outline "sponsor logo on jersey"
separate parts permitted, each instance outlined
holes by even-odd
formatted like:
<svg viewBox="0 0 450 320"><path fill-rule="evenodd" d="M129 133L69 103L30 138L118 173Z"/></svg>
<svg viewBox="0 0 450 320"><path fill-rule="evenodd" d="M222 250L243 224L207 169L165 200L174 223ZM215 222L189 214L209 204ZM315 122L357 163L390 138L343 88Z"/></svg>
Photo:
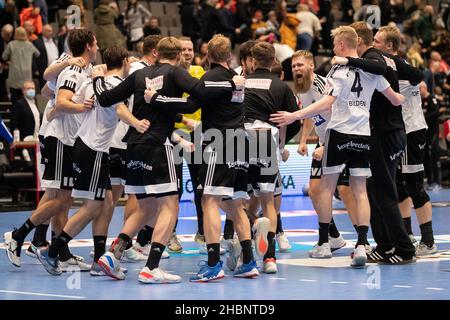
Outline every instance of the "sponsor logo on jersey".
<svg viewBox="0 0 450 320"><path fill-rule="evenodd" d="M141 169L141 168L145 170L152 171L152 166L141 161L136 160L136 161L131 160L127 165L127 168L133 170Z"/></svg>
<svg viewBox="0 0 450 320"><path fill-rule="evenodd" d="M150 79L149 78L145 78L146 82L146 87L148 88L152 87L156 90L158 90L162 89L164 83L164 79L163 75Z"/></svg>
<svg viewBox="0 0 450 320"><path fill-rule="evenodd" d="M273 79L246 79L245 84L245 88L269 90L272 80Z"/></svg>
<svg viewBox="0 0 450 320"><path fill-rule="evenodd" d="M358 151L365 150L370 150L370 148L369 144L360 143L356 143L352 141L350 141L346 143L341 145L337 145L338 150L340 151L344 149L350 149Z"/></svg>

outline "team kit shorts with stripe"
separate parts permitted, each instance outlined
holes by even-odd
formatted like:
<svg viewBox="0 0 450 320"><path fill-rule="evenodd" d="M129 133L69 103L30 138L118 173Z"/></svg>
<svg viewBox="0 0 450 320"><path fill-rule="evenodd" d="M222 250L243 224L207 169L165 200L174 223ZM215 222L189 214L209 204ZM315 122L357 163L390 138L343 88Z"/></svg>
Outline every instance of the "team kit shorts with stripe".
<svg viewBox="0 0 450 320"><path fill-rule="evenodd" d="M203 145L203 160L199 170L199 179L204 195L222 196L224 200L235 199L249 199L247 192L249 162L248 161L248 141L246 132L242 129L236 129L234 137L223 137L224 142L221 148L217 148L213 149L210 145Z"/></svg>
<svg viewBox="0 0 450 320"><path fill-rule="evenodd" d="M311 164L311 168L310 179L321 179L322 175L322 160L318 161L320 160L313 159ZM349 171L348 167L345 167L343 171L341 173L338 179L337 185L340 185L349 186ZM321 145L317 144L315 149L319 148L320 146Z"/></svg>
<svg viewBox="0 0 450 320"><path fill-rule="evenodd" d="M74 185L73 156L73 147L65 145L58 139L52 136L49 136L44 139L44 151L41 162L45 165L41 186L44 188L71 190Z"/></svg>
<svg viewBox="0 0 450 320"><path fill-rule="evenodd" d="M110 175L111 185L125 186L126 182L126 149L110 148L109 151L109 161Z"/></svg>
<svg viewBox="0 0 450 320"><path fill-rule="evenodd" d="M128 144L126 154L127 159L126 178L125 193L130 194L135 194L138 199L143 199L149 197L160 197L178 194L178 189L180 185L180 181L177 174L174 162L173 147L168 138L164 144L157 142L148 142L136 144Z"/></svg>
<svg viewBox="0 0 450 320"><path fill-rule="evenodd" d="M279 151L277 138L273 134L272 130L268 129L253 130L251 129L247 131L249 139L249 144L251 147L249 153L249 162L248 181L255 196L257 197L261 196L261 193L275 193L276 185L279 174Z"/></svg>
<svg viewBox="0 0 450 320"><path fill-rule="evenodd" d="M423 130L414 131L407 134L407 144L405 152L402 158L401 164L399 164L402 173L408 174L409 173L415 173L419 172L424 171L423 159L424 159L426 143L426 133L427 129L421 129Z"/></svg>
<svg viewBox="0 0 450 320"><path fill-rule="evenodd" d="M75 180L72 192L72 197L100 201L104 201L107 190L111 190L111 183L109 173L109 166L108 153L93 150L86 145L79 136L76 140L73 151L73 168L75 175Z"/></svg>
<svg viewBox="0 0 450 320"><path fill-rule="evenodd" d="M327 131L322 163L322 174L333 174L342 173L346 167L348 168L350 176L357 176L368 177L372 175L369 167L369 152L370 148L368 136L345 134L339 132L332 129Z"/></svg>

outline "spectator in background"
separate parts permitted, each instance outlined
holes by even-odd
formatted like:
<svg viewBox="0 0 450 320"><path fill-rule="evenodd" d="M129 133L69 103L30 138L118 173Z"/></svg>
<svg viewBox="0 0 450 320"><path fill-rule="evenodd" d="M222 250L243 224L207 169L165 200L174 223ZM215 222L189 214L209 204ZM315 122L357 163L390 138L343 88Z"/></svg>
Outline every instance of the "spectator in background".
<svg viewBox="0 0 450 320"><path fill-rule="evenodd" d="M202 42L199 47L199 49L194 58L194 64L201 67L206 70L208 69L208 62L207 57L208 43L206 42Z"/></svg>
<svg viewBox="0 0 450 320"><path fill-rule="evenodd" d="M233 48L236 40L235 34L239 32L235 27L235 17L231 9L232 4L232 0L223 0L223 7L219 9L220 24L219 29L219 33L222 34L230 39Z"/></svg>
<svg viewBox="0 0 450 320"><path fill-rule="evenodd" d="M295 15L287 12L286 4L286 0L278 0L276 4L276 8L277 18L280 22L281 19L279 33L280 31L280 43L285 44L289 46L295 51L297 44L297 33L296 29L300 22Z"/></svg>
<svg viewBox="0 0 450 320"><path fill-rule="evenodd" d="M39 36L42 32L43 23L42 22L42 18L40 14L40 8L31 4L29 7L23 9L20 14L20 25L24 27L25 27L25 23L28 22L34 27L34 34ZM29 41L33 41L35 39L31 40Z"/></svg>
<svg viewBox="0 0 450 320"><path fill-rule="evenodd" d="M341 0L340 2L341 6L340 7L342 12L342 16L341 21L342 22L345 24L349 24L353 23L353 16L355 12L354 8L353 7L352 0Z"/></svg>
<svg viewBox="0 0 450 320"><path fill-rule="evenodd" d="M109 5L110 0L100 0L99 5L94 11L94 21L97 27L96 30L96 37L98 45L101 51L102 52L108 48L116 45L121 46L125 46L125 40L122 34L115 25L115 20L118 16L118 12L117 12L112 8Z"/></svg>
<svg viewBox="0 0 450 320"><path fill-rule="evenodd" d="M317 15L321 23L322 28L321 35L321 39L322 39L321 43L324 49L330 50L333 48L333 44L331 36L331 30L333 27L334 22L334 18L331 11L331 0L319 0L319 11ZM355 5L352 6L357 10L356 9ZM315 53L315 50L312 52Z"/></svg>
<svg viewBox="0 0 450 320"><path fill-rule="evenodd" d="M8 76L8 64L3 60L2 55L8 44L12 39L14 30L13 26L9 24L5 24L1 29L0 50L0 101L8 101L8 96L6 86L6 80Z"/></svg>
<svg viewBox="0 0 450 320"><path fill-rule="evenodd" d="M397 28L401 31L403 31L403 23L406 18L406 10L404 4L404 0L393 0L393 2L391 8L391 14L390 16L392 21L396 24Z"/></svg>
<svg viewBox="0 0 450 320"><path fill-rule="evenodd" d="M312 47L315 36L322 30L321 26L320 21L316 15L310 11L308 6L304 4L300 4L297 8L297 12L296 17L300 22L297 28L297 43L296 50L305 50L310 51Z"/></svg>
<svg viewBox="0 0 450 320"><path fill-rule="evenodd" d="M268 14L268 20L266 21L267 27L269 31L276 35L278 42L280 39L280 34L279 32L280 24L277 19L276 13L274 10L270 10Z"/></svg>
<svg viewBox="0 0 450 320"><path fill-rule="evenodd" d="M252 38L255 39L256 31L259 29L267 29L267 24L264 20L263 22L263 14L261 10L256 10L253 16L251 27L252 33Z"/></svg>
<svg viewBox="0 0 450 320"><path fill-rule="evenodd" d="M22 94L24 95L18 100L14 103L11 112L11 117L10 128L12 132L17 129L20 134L20 140L23 141L25 137L30 136L34 136L37 140L40 126L40 113L37 106L35 97L36 95L35 85L33 81L28 80L23 83Z"/></svg>
<svg viewBox="0 0 450 320"><path fill-rule="evenodd" d="M24 28L27 34L28 40L32 42L38 38L37 34L35 32L35 28L31 21L25 21L23 25Z"/></svg>
<svg viewBox="0 0 450 320"><path fill-rule="evenodd" d="M125 12L125 18L124 23L128 28L128 49L131 50L135 49L136 43L144 38L144 34L143 29L144 25L149 21L152 15L138 0L128 0L128 4L127 8Z"/></svg>
<svg viewBox="0 0 450 320"><path fill-rule="evenodd" d="M407 55L408 60L411 65L416 68L424 68L425 66L425 62L421 55L421 49L422 47L419 42L415 41L408 50Z"/></svg>
<svg viewBox="0 0 450 320"><path fill-rule="evenodd" d="M20 21L20 19L18 11L16 6L14 0L7 0L5 3L5 7L0 9L0 27L2 27L7 24L11 25L15 28L19 25Z"/></svg>
<svg viewBox="0 0 450 320"><path fill-rule="evenodd" d="M432 93L429 92L425 83L421 82L419 86L420 93L422 100L422 106L427 124L428 128L427 133L427 139L425 147L424 165L428 183L428 189L432 191L437 191L441 189L441 173L439 139L439 105L437 100Z"/></svg>
<svg viewBox="0 0 450 320"><path fill-rule="evenodd" d="M18 27L15 31L15 40L9 42L5 50L2 55L3 59L8 62L9 66L8 82L10 89L10 98L12 103L15 103L22 95L22 89L23 85L26 80L32 79L32 63L33 57L36 57L40 55L39 51L34 47L32 43L28 40L26 30L22 27Z"/></svg>
<svg viewBox="0 0 450 320"><path fill-rule="evenodd" d="M38 76L40 87L41 90L46 82L43 77L44 72L47 67L54 61L58 58L61 53L59 52L57 44L54 38L54 32L52 26L49 24L45 24L43 28L42 36L37 39L33 41L33 45L38 49L40 53L39 57L35 58L34 62Z"/></svg>
<svg viewBox="0 0 450 320"><path fill-rule="evenodd" d="M299 0L299 4L307 5L313 14L317 14L318 13L320 9L320 5L318 0Z"/></svg>
<svg viewBox="0 0 450 320"><path fill-rule="evenodd" d="M188 1L183 1L183 3L180 14L181 15L182 31L182 35L191 38L195 46L199 45L197 42L200 36L199 32L201 29L201 23L199 19L199 12L201 11L200 0L186 0Z"/></svg>
<svg viewBox="0 0 450 320"><path fill-rule="evenodd" d="M416 37L423 48L427 49L430 47L432 39L432 35L433 23L432 19L434 11L433 6L427 5L421 12L420 16L413 24L413 36Z"/></svg>
<svg viewBox="0 0 450 320"><path fill-rule="evenodd" d="M202 24L200 34L200 36L203 42L207 42L211 39L213 35L219 32L220 23L220 19L219 12L217 8L218 0L207 0L202 8L200 12L200 20Z"/></svg>
<svg viewBox="0 0 450 320"><path fill-rule="evenodd" d="M48 7L46 1L47 0L34 0L34 2L33 2L35 7L39 7L40 9L40 14L42 18L42 22L44 25L49 23L48 16Z"/></svg>
<svg viewBox="0 0 450 320"><path fill-rule="evenodd" d="M149 21L144 27L143 30L144 34L144 38L148 36L149 35L161 35L162 33L159 27L159 21L157 17L151 17Z"/></svg>
<svg viewBox="0 0 450 320"><path fill-rule="evenodd" d="M239 0L236 4L236 16L235 14L236 22L236 27L240 30L237 33L237 43L242 43L252 38L252 33L251 26L253 22L252 17L251 9L249 4L249 0Z"/></svg>

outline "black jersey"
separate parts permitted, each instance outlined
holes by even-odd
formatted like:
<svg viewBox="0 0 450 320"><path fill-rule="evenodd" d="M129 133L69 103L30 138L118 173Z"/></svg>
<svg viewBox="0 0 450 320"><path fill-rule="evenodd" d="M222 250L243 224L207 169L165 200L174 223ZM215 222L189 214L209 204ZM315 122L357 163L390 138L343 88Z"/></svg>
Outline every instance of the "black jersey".
<svg viewBox="0 0 450 320"><path fill-rule="evenodd" d="M150 121L150 127L145 133L141 134L131 127L126 138L128 144L141 143L152 141L158 141L163 144L171 135L178 112L183 113L193 113L199 108L196 99L212 99L231 91L235 88L233 81L227 81L219 83L201 81L190 76L185 69L165 63L157 63L154 65L146 67L134 73L114 89L108 91L104 83L103 76L94 80L94 89L100 105L110 105L126 99L134 93L133 115L138 119L146 119ZM150 84L159 93L154 95L150 104L146 103L144 97L145 90ZM182 98L184 91L190 94L189 99Z"/></svg>
<svg viewBox="0 0 450 320"><path fill-rule="evenodd" d="M232 102L232 92L230 92L216 99L205 100L203 99L200 103L202 110L202 115L201 115L203 131L213 128L221 130L230 129L243 128L244 124L244 108L243 104L238 102L234 103ZM219 83L220 82L225 82L231 80L237 73L231 69L227 69L220 65L212 63L211 66L211 70L205 73L205 74L201 79L208 83L211 81Z"/></svg>
<svg viewBox="0 0 450 320"><path fill-rule="evenodd" d="M275 124L270 122L270 115L279 111L284 111L293 112L298 111L298 106L294 95L292 91L286 83L279 79L279 77L266 69L257 69L254 73L247 76L246 79L244 104L245 112L245 119L250 121L255 120L259 120L270 124L276 126Z"/></svg>

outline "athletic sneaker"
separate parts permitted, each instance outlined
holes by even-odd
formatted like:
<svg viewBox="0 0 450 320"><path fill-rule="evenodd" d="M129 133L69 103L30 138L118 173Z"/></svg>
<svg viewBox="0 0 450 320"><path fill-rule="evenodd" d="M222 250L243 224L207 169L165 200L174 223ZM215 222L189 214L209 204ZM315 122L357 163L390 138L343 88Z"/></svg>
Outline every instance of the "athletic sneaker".
<svg viewBox="0 0 450 320"><path fill-rule="evenodd" d="M415 263L417 258L413 255L407 256L402 256L398 254L392 253L389 254L387 254L386 258L383 259L377 262L378 264L385 265L402 265L406 264Z"/></svg>
<svg viewBox="0 0 450 320"><path fill-rule="evenodd" d="M364 245L359 245L354 249L353 253L354 252L352 260L351 267L358 268L362 268L365 266L367 259L366 250Z"/></svg>
<svg viewBox="0 0 450 320"><path fill-rule="evenodd" d="M21 253L21 249L22 245L17 242L17 241L13 239L12 235L12 231L4 233L4 240L6 247L6 252L7 256L10 261L14 266L19 267L21 266L21 261L20 257Z"/></svg>
<svg viewBox="0 0 450 320"><path fill-rule="evenodd" d="M239 257L241 256L242 248L238 239L232 239L234 240L228 242L228 254L226 260L226 264L229 270L234 271L235 271L236 268L238 264Z"/></svg>
<svg viewBox="0 0 450 320"><path fill-rule="evenodd" d="M221 252L223 249L224 253L227 252L228 248L228 244L229 242L235 240L233 239L237 239L237 237L235 237L231 239L225 239L222 235L220 241Z"/></svg>
<svg viewBox="0 0 450 320"><path fill-rule="evenodd" d="M58 259L58 257L54 258L50 258L48 254L49 250L48 246L45 248L39 249L37 252L37 256L39 260L42 264L46 270L46 271L52 275L58 276L62 274L62 272L59 266Z"/></svg>
<svg viewBox="0 0 450 320"><path fill-rule="evenodd" d="M366 253L366 257L370 256L369 255L373 250L373 248L368 244L366 244L364 245ZM352 251L351 255L351 259L353 259L354 255L354 251ZM367 262L369 262L368 260Z"/></svg>
<svg viewBox="0 0 450 320"><path fill-rule="evenodd" d="M124 280L125 278L125 274L120 266L120 261L116 259L113 253L111 252L106 252L103 256L99 258L98 263L99 266L104 273L108 276L117 280Z"/></svg>
<svg viewBox="0 0 450 320"><path fill-rule="evenodd" d="M246 264L242 264L234 271L233 275L234 277L247 278L254 278L258 276L259 274L255 260L253 260Z"/></svg>
<svg viewBox="0 0 450 320"><path fill-rule="evenodd" d="M171 274L159 268L156 268L151 270L147 267L144 267L139 274L138 279L139 282L147 284L155 284L176 283L180 283L182 279L181 278L180 276Z"/></svg>
<svg viewBox="0 0 450 320"><path fill-rule="evenodd" d="M380 250L377 248L376 248L367 254L367 263L376 263L386 258L387 254L387 252L384 252Z"/></svg>
<svg viewBox="0 0 450 320"><path fill-rule="evenodd" d="M279 232L281 233L276 234L276 240L278 244L278 247L280 252L286 252L290 250L292 248L290 243L287 237L284 232Z"/></svg>
<svg viewBox="0 0 450 320"><path fill-rule="evenodd" d="M174 232L169 240L167 247L169 251L173 252L178 253L182 252L182 246L180 241L177 236L176 232Z"/></svg>
<svg viewBox="0 0 450 320"><path fill-rule="evenodd" d="M147 257L133 247L129 248L131 249L124 250L121 261L126 262L135 263L133 262L147 261Z"/></svg>
<svg viewBox="0 0 450 320"><path fill-rule="evenodd" d="M107 276L106 274L96 262L93 262L93 263L90 270L90 275L93 276ZM120 269L124 274L128 273L128 269L126 268L121 267Z"/></svg>
<svg viewBox="0 0 450 320"><path fill-rule="evenodd" d="M346 246L346 242L342 235L338 235L340 236L336 238L334 238L330 236L329 235L328 242L330 246L331 252L333 252Z"/></svg>
<svg viewBox="0 0 450 320"><path fill-rule="evenodd" d="M321 245L316 244L313 249L309 251L309 257L312 258L316 258L320 259L331 258L332 256L330 245L329 243L324 243Z"/></svg>
<svg viewBox="0 0 450 320"><path fill-rule="evenodd" d="M47 247L50 244L47 242L46 241L44 245L44 243L36 245L35 245L32 243L31 243L25 252L27 255L33 258L37 259L37 254L36 256L37 250Z"/></svg>
<svg viewBox="0 0 450 320"><path fill-rule="evenodd" d="M73 255L66 261L59 261L59 268L60 268L62 272L85 271L90 271L91 267L90 265L85 263L83 258L78 257L78 256Z"/></svg>
<svg viewBox="0 0 450 320"><path fill-rule="evenodd" d="M254 233L254 237L256 246L256 254L261 257L263 257L266 253L268 249L268 242L267 235L269 231L270 225L270 220L267 218L263 217L255 220L254 224L252 229Z"/></svg>
<svg viewBox="0 0 450 320"><path fill-rule="evenodd" d="M277 271L276 259L274 258L268 258L264 260L263 264L263 268L262 272L268 274L273 274L277 273L278 269Z"/></svg>
<svg viewBox="0 0 450 320"><path fill-rule="evenodd" d="M208 254L207 250L207 246L206 243L199 245L199 253L203 255L207 255ZM220 255L226 254L225 253L226 251L221 245L220 250Z"/></svg>
<svg viewBox="0 0 450 320"><path fill-rule="evenodd" d="M199 244L203 244L207 241L205 241L205 236L200 234L198 231L195 236L194 241Z"/></svg>
<svg viewBox="0 0 450 320"><path fill-rule="evenodd" d="M150 243L145 245L146 246L142 246L137 242L135 242L132 247L138 252L139 252L145 256L148 256L150 252L151 246L151 244Z"/></svg>
<svg viewBox="0 0 450 320"><path fill-rule="evenodd" d="M208 265L206 261L201 261L199 265L200 269L196 275L191 277L190 280L192 282L207 282L224 278L224 272L222 268L224 262L220 261L215 265L216 266L211 267Z"/></svg>
<svg viewBox="0 0 450 320"><path fill-rule="evenodd" d="M420 242L420 243L416 248L416 257L421 257L433 255L438 253L438 250L436 244L434 244L430 247L426 244L422 242Z"/></svg>

